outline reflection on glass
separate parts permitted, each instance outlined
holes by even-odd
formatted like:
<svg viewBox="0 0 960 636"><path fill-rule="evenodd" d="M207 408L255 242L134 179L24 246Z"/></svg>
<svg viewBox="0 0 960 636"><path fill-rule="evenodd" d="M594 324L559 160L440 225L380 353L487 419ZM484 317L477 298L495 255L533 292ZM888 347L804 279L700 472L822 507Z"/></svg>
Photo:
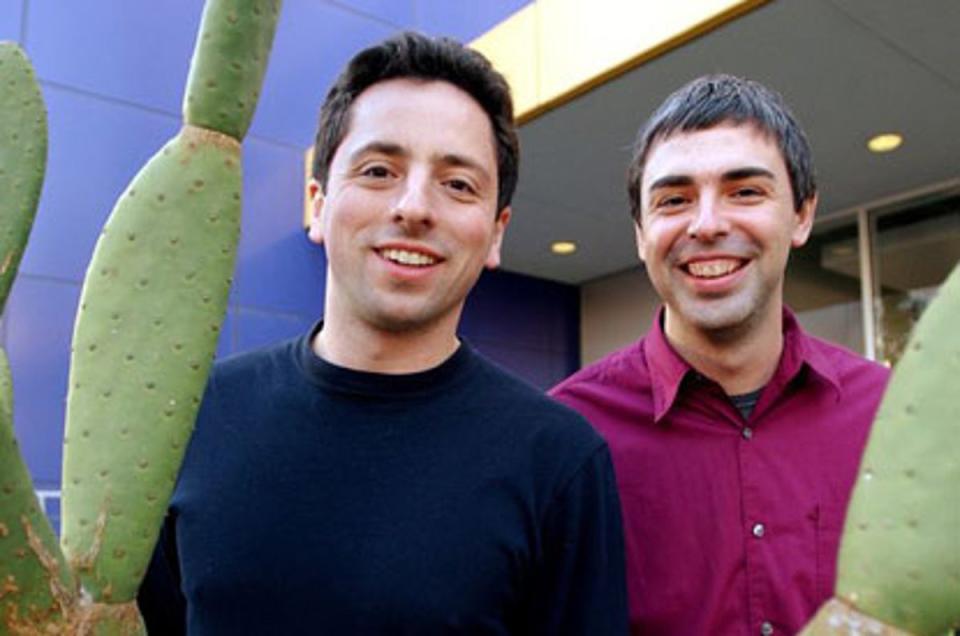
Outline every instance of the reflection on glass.
<svg viewBox="0 0 960 636"><path fill-rule="evenodd" d="M878 210L875 217L876 229L874 247L878 281L876 307L878 356L889 365L895 365L901 356L914 326L946 277L960 259L960 193L953 192L890 210Z"/></svg>
<svg viewBox="0 0 960 636"><path fill-rule="evenodd" d="M849 218L839 223L826 221L817 222L812 235L805 246L793 252L787 271L784 293L785 301L796 313L802 326L813 335L862 354L864 349L860 283L860 267L856 220Z"/></svg>

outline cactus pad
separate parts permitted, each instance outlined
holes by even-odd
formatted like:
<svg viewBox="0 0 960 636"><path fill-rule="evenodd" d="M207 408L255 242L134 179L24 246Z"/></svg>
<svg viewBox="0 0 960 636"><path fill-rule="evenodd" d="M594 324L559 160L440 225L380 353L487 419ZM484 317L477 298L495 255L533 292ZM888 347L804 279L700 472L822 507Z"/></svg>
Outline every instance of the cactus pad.
<svg viewBox="0 0 960 636"><path fill-rule="evenodd" d="M5 353L0 348L0 633L18 634L49 633L33 630L61 628L68 619L76 588L73 578L59 549L55 535L39 506L28 471L22 460L12 428L12 389L10 372Z"/></svg>
<svg viewBox="0 0 960 636"><path fill-rule="evenodd" d="M152 553L198 409L224 317L239 234L241 188L239 143L224 135L187 126L146 164L121 196L102 232L86 275L73 340L64 456L62 545L84 588L96 602L121 603L133 599Z"/></svg>
<svg viewBox="0 0 960 636"><path fill-rule="evenodd" d="M280 10L281 0L219 0L206 3L183 101L184 121L188 124L218 131L239 140L244 137L253 117L268 59Z"/></svg>
<svg viewBox="0 0 960 636"><path fill-rule="evenodd" d="M960 269L958 265L940 289L938 296L926 309L893 376L874 423L847 514L838 567L837 596L868 615L916 634L942 634L960 621L960 410L957 392L960 375L960 340L954 323L960 312Z"/></svg>
<svg viewBox="0 0 960 636"><path fill-rule="evenodd" d="M47 129L46 112L34 72L22 50L14 43L0 41L0 313L3 308L17 271L37 208L44 176L47 151Z"/></svg>

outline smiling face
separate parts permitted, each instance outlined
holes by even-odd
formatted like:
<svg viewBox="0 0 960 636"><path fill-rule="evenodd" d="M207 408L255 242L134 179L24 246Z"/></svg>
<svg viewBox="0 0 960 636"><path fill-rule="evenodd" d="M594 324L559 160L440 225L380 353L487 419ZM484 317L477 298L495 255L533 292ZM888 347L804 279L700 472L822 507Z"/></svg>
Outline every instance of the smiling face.
<svg viewBox="0 0 960 636"><path fill-rule="evenodd" d="M641 220L637 227L638 252L646 267L651 281L666 305L666 333L674 342L686 340L696 334L748 333L761 325L779 324L784 273L790 249L804 244L811 229L816 200L806 201L798 212L794 207L791 186L784 161L775 141L751 125L722 125L703 130L675 133L653 144L643 172Z"/></svg>
<svg viewBox="0 0 960 636"><path fill-rule="evenodd" d="M465 298L484 266L492 268L499 264L500 243L511 212L507 207L497 216L497 164L491 124L485 112L468 94L446 82L393 79L368 87L351 106L348 131L333 156L325 193L316 182L312 183L313 211L309 234L312 241L325 244L328 263L325 320L345 325L356 324L384 332L423 330L447 332L453 338Z"/></svg>

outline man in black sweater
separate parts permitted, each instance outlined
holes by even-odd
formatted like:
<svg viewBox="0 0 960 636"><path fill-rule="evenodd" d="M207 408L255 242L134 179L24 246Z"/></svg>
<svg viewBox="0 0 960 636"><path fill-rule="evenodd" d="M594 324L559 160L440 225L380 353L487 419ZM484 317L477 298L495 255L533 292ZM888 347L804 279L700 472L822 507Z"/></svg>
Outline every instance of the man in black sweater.
<svg viewBox="0 0 960 636"><path fill-rule="evenodd" d="M582 419L486 361L455 335L465 298L484 267L496 268L517 176L518 147L508 86L484 57L450 40L403 34L357 54L336 82L322 108L313 169L310 239L325 246L328 261L324 318L304 337L220 362L212 375L158 547L139 598L150 633L231 634L626 634L623 546L619 505L607 447Z"/></svg>

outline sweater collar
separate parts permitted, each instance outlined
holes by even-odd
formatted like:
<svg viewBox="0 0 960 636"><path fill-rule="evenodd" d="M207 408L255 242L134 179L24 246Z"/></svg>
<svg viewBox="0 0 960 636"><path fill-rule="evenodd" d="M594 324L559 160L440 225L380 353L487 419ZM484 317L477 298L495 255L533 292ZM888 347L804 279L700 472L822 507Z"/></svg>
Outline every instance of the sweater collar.
<svg viewBox="0 0 960 636"><path fill-rule="evenodd" d="M470 345L461 339L460 346L444 361L435 367L414 373L388 374L357 370L336 365L321 358L313 351L312 344L313 338L322 327L321 320L296 343L296 358L301 369L308 380L312 383L334 392L357 397L391 399L421 396L442 391L461 381L476 364L477 355Z"/></svg>

